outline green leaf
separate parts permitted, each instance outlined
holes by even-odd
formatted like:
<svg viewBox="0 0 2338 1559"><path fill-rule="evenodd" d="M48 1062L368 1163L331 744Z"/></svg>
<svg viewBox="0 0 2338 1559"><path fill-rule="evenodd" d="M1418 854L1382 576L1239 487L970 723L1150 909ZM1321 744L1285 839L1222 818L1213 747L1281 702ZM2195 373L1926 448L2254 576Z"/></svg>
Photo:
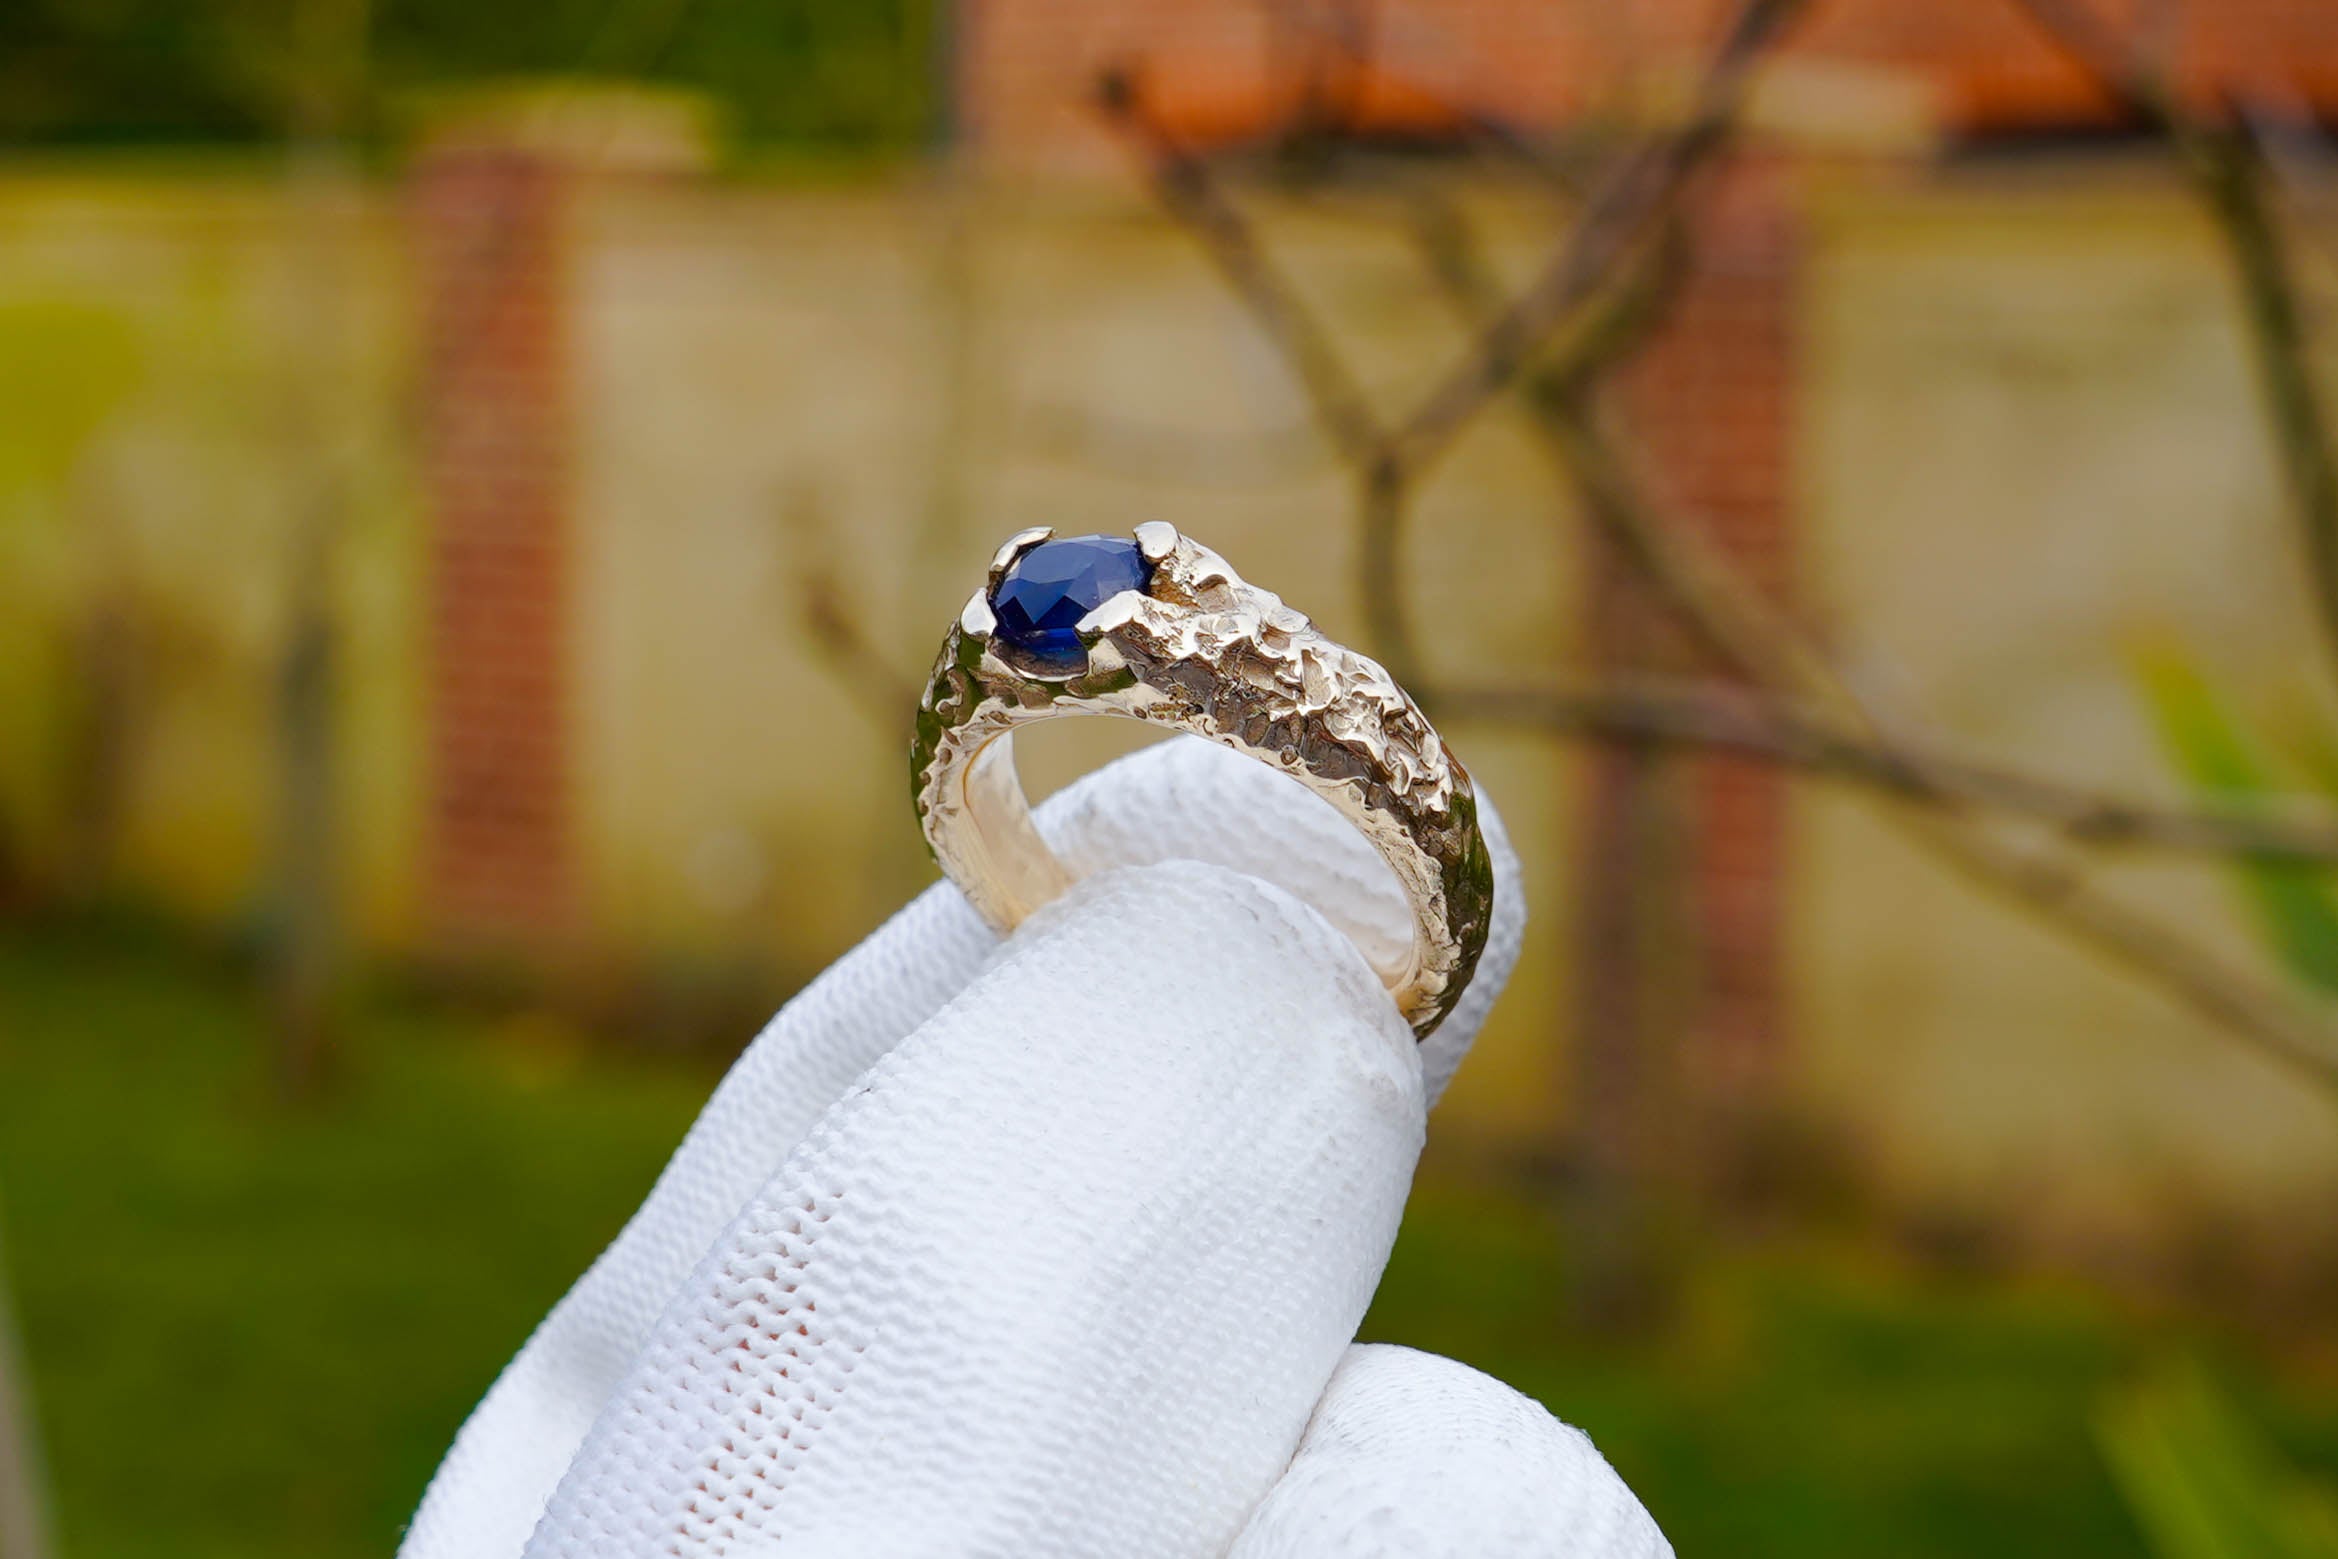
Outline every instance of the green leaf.
<svg viewBox="0 0 2338 1559"><path fill-rule="evenodd" d="M2195 1364L2171 1368L2108 1401L2098 1415L2098 1438L2109 1469L2157 1559L2338 1559L2338 1491L2305 1479Z"/></svg>
<svg viewBox="0 0 2338 1559"><path fill-rule="evenodd" d="M2191 784L2206 795L2228 803L2260 801L2279 792L2261 758L2206 678L2186 658L2165 651L2141 659L2137 675L2162 741ZM2234 867L2244 892L2277 957L2294 977L2319 990L2338 994L2338 901L2323 868L2305 863L2248 860Z"/></svg>

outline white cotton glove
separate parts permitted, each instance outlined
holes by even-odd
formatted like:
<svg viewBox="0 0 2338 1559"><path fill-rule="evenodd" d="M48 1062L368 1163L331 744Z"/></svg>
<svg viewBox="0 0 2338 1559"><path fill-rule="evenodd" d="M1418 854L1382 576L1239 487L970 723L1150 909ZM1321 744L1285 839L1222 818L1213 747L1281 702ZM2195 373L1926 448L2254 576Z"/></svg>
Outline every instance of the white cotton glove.
<svg viewBox="0 0 2338 1559"><path fill-rule="evenodd" d="M1409 933L1395 881L1351 827L1305 790L1246 757L1179 737L1110 766L1040 808L1040 825L1082 881L1002 942L946 883L927 892L790 1002L731 1070L633 1220L530 1339L457 1437L400 1550L405 1559L676 1555L899 1556L1628 1556L1670 1555L1651 1520L1582 1436L1487 1376L1405 1349L1349 1346L1392 1243L1433 1102L1516 960L1523 919L1514 857L1489 804L1480 813L1500 879L1491 938L1472 987L1437 1033L1418 1046L1358 948L1390 946Z"/></svg>

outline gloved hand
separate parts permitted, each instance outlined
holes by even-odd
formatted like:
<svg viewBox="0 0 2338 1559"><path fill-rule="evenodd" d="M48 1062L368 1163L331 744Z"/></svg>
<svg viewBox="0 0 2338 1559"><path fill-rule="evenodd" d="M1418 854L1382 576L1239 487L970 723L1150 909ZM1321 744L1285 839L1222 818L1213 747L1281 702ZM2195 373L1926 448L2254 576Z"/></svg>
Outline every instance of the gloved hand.
<svg viewBox="0 0 2338 1559"><path fill-rule="evenodd" d="M1409 925L1395 881L1352 828L1303 789L1248 758L1181 736L1111 765L1040 808L1041 827L1082 881L1001 942L946 882L925 893L789 1003L727 1075L637 1214L530 1339L459 1434L400 1549L405 1559L751 1554L784 1556L1352 1556L1669 1556L1655 1525L1583 1436L1488 1376L1405 1348L1349 1345L1392 1244L1433 1103L1516 960L1524 916L1514 855L1489 804L1481 815L1500 879L1492 935L1474 982L1449 1020L1418 1045L1359 948L1402 947Z"/></svg>

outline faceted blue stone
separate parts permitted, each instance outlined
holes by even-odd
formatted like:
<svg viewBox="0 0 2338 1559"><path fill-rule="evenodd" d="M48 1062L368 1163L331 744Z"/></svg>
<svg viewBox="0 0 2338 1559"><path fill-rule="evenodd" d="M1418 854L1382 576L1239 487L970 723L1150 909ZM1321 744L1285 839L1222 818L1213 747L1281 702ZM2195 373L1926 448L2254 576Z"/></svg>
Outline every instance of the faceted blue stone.
<svg viewBox="0 0 2338 1559"><path fill-rule="evenodd" d="M1086 665L1086 653L1075 630L1076 624L1099 605L1124 591L1146 587L1151 570L1134 541L1123 537L1092 535L1046 540L1024 552L1005 572L989 598L995 622L993 642L1010 649L1021 664L1041 674L1070 675Z"/></svg>

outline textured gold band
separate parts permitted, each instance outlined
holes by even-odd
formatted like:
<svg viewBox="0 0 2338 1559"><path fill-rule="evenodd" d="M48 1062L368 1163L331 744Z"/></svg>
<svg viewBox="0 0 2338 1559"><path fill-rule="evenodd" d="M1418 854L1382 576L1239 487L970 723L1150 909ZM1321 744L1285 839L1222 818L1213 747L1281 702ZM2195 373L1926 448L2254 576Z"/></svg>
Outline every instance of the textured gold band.
<svg viewBox="0 0 2338 1559"><path fill-rule="evenodd" d="M1365 835L1391 867L1411 902L1415 935L1403 966L1380 971L1416 1035L1426 1037L1451 1009L1472 976L1487 937L1494 884L1469 777L1409 697L1377 663L1328 639L1273 594L1245 583L1218 555L1157 522L1138 527L1134 537L1148 570L1144 585L1099 602L1076 626L1084 664L1041 671L997 635L992 596L1021 556L1054 534L1032 529L1009 539L946 640L919 710L912 759L915 801L925 836L939 864L992 926L1004 933L1069 886L1069 873L1038 834L1012 763L1010 733L1033 720L1082 714L1132 718L1203 736L1268 762L1323 797Z"/></svg>

